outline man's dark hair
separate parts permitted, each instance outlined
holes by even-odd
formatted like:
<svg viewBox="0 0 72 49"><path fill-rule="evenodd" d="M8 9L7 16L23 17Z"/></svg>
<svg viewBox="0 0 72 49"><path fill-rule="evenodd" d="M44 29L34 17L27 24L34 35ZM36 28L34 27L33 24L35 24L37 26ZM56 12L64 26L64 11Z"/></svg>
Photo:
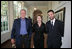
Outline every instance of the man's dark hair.
<svg viewBox="0 0 72 49"><path fill-rule="evenodd" d="M53 10L48 10L47 13L51 12L55 13L54 12Z"/></svg>

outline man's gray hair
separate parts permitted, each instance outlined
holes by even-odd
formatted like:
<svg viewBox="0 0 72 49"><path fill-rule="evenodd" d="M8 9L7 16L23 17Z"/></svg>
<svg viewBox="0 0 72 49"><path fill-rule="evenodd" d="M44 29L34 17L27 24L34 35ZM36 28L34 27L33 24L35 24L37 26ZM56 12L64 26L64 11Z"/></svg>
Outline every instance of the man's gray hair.
<svg viewBox="0 0 72 49"><path fill-rule="evenodd" d="M21 9L20 12L23 11L27 12L26 11L25 9Z"/></svg>

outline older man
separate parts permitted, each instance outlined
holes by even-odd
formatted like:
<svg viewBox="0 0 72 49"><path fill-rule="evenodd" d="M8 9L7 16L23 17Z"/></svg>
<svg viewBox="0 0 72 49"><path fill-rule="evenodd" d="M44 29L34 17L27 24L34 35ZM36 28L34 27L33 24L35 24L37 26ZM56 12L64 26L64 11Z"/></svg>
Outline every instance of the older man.
<svg viewBox="0 0 72 49"><path fill-rule="evenodd" d="M12 45L14 43L16 43L16 48L22 48L22 47L24 43L24 48L30 48L30 42L32 30L32 28L30 20L25 17L26 15L26 10L22 9L20 12L20 18L14 20L12 31L11 36L11 41Z"/></svg>

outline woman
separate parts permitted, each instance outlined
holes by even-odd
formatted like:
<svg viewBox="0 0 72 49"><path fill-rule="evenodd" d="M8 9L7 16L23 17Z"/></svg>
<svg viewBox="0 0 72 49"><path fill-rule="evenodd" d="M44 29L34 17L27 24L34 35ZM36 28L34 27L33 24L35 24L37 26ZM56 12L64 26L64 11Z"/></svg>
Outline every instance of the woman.
<svg viewBox="0 0 72 49"><path fill-rule="evenodd" d="M37 48L44 48L44 37L45 29L45 25L42 21L42 16L40 15L37 16L37 21L33 26L34 38L33 37L34 43L34 47Z"/></svg>

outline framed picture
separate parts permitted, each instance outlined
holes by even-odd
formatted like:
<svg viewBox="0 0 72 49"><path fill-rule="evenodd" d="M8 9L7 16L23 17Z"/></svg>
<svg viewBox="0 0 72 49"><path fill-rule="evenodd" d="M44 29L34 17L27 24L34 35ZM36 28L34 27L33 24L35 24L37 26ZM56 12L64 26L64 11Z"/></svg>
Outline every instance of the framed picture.
<svg viewBox="0 0 72 49"><path fill-rule="evenodd" d="M55 18L60 20L64 22L65 20L65 7L55 12Z"/></svg>

